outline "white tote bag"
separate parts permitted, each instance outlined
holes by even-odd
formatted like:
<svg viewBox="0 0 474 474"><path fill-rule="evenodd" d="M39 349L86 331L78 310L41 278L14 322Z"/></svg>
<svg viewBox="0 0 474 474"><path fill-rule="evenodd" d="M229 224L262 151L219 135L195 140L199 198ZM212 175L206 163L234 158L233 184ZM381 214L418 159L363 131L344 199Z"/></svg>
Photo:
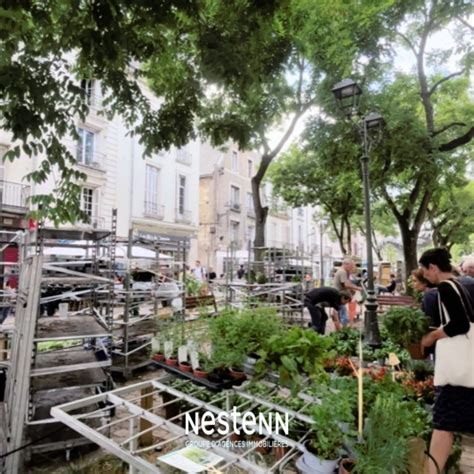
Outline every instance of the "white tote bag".
<svg viewBox="0 0 474 474"><path fill-rule="evenodd" d="M445 338L437 340L436 345L436 354L434 384L436 386L442 386L446 385L459 386L474 388L474 325L470 320L470 326L469 331L465 334ZM438 293L438 300L441 323L447 323L450 319L449 315ZM465 306L458 287L454 282L446 281L453 287L460 298L465 310L466 315L470 314ZM465 297L469 302L469 294Z"/></svg>

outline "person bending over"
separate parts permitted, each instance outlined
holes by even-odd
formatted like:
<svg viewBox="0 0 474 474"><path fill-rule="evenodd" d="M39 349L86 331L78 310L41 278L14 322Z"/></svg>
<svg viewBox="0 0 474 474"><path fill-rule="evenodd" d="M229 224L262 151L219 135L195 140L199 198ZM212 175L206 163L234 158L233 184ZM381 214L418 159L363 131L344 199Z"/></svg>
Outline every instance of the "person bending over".
<svg viewBox="0 0 474 474"><path fill-rule="evenodd" d="M333 317L337 320L339 311L341 306L347 304L351 299L350 291L344 290L339 291L331 287L321 287L319 288L315 288L306 293L304 304L308 308L311 318L311 327L320 334L324 335L326 324L328 317L325 310L326 306L332 308L333 312Z"/></svg>

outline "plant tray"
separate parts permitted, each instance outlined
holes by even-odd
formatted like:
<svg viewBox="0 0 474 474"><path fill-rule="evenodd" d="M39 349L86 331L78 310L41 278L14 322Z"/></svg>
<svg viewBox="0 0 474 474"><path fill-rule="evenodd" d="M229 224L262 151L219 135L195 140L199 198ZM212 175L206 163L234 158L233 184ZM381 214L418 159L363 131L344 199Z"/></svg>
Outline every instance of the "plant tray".
<svg viewBox="0 0 474 474"><path fill-rule="evenodd" d="M197 377L191 372L185 372L181 371L178 367L174 366L170 366L163 362L159 362L152 359L151 363L158 367L165 369L166 371L183 379L187 379L198 385L204 386L205 387L212 391L216 391L216 392L231 388L234 386L238 386L242 384L247 378L243 378L239 380L236 380L232 378L227 378L219 383L213 382L207 379Z"/></svg>

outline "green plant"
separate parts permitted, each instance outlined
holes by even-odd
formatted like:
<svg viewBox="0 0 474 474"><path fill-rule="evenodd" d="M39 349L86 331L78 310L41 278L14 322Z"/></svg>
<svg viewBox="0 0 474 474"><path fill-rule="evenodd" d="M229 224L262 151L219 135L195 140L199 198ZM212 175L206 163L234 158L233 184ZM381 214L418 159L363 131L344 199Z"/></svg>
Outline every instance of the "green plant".
<svg viewBox="0 0 474 474"><path fill-rule="evenodd" d="M268 338L274 335L280 334L283 330L283 322L277 315L275 310L268 308L259 307L261 308L246 308L240 311L232 309L227 309L222 312L219 317L212 320L209 325L209 332L212 344L212 362L215 367L223 366L228 367L232 366L237 367L241 367L247 355L261 349Z"/></svg>
<svg viewBox="0 0 474 474"><path fill-rule="evenodd" d="M202 287L202 283L196 279L190 276L186 276L185 279L185 291L187 296L198 296L200 293Z"/></svg>
<svg viewBox="0 0 474 474"><path fill-rule="evenodd" d="M319 374L320 377L327 376L324 371L324 361L334 355L332 351L330 351L331 341L313 331L297 327L294 327L283 333L274 335L266 340L263 349L257 353L262 357L257 361L256 368L257 374L262 374L270 367L271 369L279 372L281 384L291 387L294 394L300 386L302 379L302 375L306 374L314 378Z"/></svg>
<svg viewBox="0 0 474 474"><path fill-rule="evenodd" d="M267 277L264 274L260 273L261 274L257 274L256 281L259 284L266 284L268 281Z"/></svg>
<svg viewBox="0 0 474 474"><path fill-rule="evenodd" d="M377 396L368 413L368 417L364 427L363 442L355 446L357 460L355 472L361 474L390 474L394 472L401 473L406 471L408 463L408 440L414 431L411 421L412 416L409 405L405 404L392 394L385 393Z"/></svg>
<svg viewBox="0 0 474 474"><path fill-rule="evenodd" d="M358 330L351 328L345 328L338 331L333 332L328 336L333 344L333 348L338 356L352 356L357 355L359 338L360 336Z"/></svg>
<svg viewBox="0 0 474 474"><path fill-rule="evenodd" d="M310 412L310 415L313 419L314 425L310 443L312 449L319 458L328 460L338 458L341 454L342 449L345 442L349 435L344 428L344 424L350 425L354 423L353 410L349 392L343 391L334 391L327 386L318 392L321 397L321 403L315 403Z"/></svg>
<svg viewBox="0 0 474 474"><path fill-rule="evenodd" d="M434 375L434 366L432 362L423 360L412 360L407 364L409 371L413 372L413 376L415 381L424 381L428 378Z"/></svg>
<svg viewBox="0 0 474 474"><path fill-rule="evenodd" d="M390 339L397 344L407 347L410 344L419 343L423 335L427 333L429 325L428 319L421 310L405 307L392 307L387 312L384 318L383 322Z"/></svg>

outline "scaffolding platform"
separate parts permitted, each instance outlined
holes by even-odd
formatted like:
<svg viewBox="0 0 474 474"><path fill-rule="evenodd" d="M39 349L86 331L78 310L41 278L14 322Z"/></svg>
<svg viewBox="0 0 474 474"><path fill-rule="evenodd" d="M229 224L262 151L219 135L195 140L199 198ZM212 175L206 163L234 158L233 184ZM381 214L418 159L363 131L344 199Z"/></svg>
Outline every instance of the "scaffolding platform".
<svg viewBox="0 0 474 474"><path fill-rule="evenodd" d="M77 339L99 337L106 337L110 335L110 332L97 322L96 318L92 316L69 316L64 319L57 317L43 317L38 319L35 342L58 340Z"/></svg>

